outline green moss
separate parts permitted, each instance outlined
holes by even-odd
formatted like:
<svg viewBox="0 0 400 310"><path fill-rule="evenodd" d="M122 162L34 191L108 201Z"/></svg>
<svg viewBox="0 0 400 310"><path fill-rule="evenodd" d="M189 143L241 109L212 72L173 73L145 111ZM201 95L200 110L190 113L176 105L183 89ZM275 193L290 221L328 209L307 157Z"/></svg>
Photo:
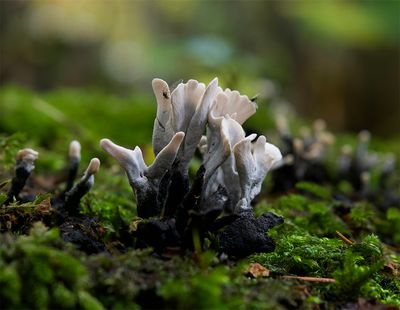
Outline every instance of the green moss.
<svg viewBox="0 0 400 310"><path fill-rule="evenodd" d="M340 296L340 300L355 301L360 294L362 287L367 284L368 280L378 271L381 266L380 264L368 265L363 264L364 259L360 256L357 257L353 255L347 253L344 257L343 265L340 269L333 273L333 277L337 280L333 287L338 296Z"/></svg>
<svg viewBox="0 0 400 310"><path fill-rule="evenodd" d="M29 135L29 140L40 146L44 146L60 152L66 148L65 142L79 137L83 148L98 153L97 147L99 139L106 137L118 141L121 145L142 144L147 143L152 131L153 117L156 107L153 97L149 94L132 96L128 98L121 98L99 91L93 90L89 92L85 90L64 89L38 94L26 89L16 86L0 87L0 104L2 113L0 115L0 131L8 133L21 132ZM109 160L103 153L99 153L100 159ZM88 154L82 154L84 161L88 159Z"/></svg>
<svg viewBox="0 0 400 310"><path fill-rule="evenodd" d="M377 275L374 279L370 279L367 283L363 285L361 289L361 293L363 296L375 298L375 299L384 304L396 307L400 307L400 298L399 294L400 290L400 280L398 277Z"/></svg>
<svg viewBox="0 0 400 310"><path fill-rule="evenodd" d="M227 309L227 305L223 301L221 297L222 293L222 286L229 284L229 278L226 270L222 267L209 270L204 270L195 276L196 277L175 279L168 282L160 289L160 294L173 308L180 309L188 309L192 308L201 309Z"/></svg>
<svg viewBox="0 0 400 310"><path fill-rule="evenodd" d="M389 222L384 225L382 225L382 229L384 230L386 234L391 235L391 237L395 243L400 244L400 210L395 208L389 208L386 213L386 217L388 221Z"/></svg>
<svg viewBox="0 0 400 310"><path fill-rule="evenodd" d="M341 240L337 239L320 238L315 236L310 235L304 231L298 231L288 228L287 224L282 225L284 226L275 229L269 234L276 239L276 248L273 253L263 254L257 254L251 258L252 261L261 263L269 268L273 272L287 275L291 274L303 276L313 276L326 277L339 267L341 257L345 251L346 247Z"/></svg>
<svg viewBox="0 0 400 310"><path fill-rule="evenodd" d="M331 193L330 189L314 183L308 182L300 182L296 184L296 188L302 192L309 194L317 198L324 199L328 199L331 197Z"/></svg>
<svg viewBox="0 0 400 310"><path fill-rule="evenodd" d="M346 245L341 240L315 237L293 230L282 228L277 228L272 233L275 237L284 236L278 240L275 252L267 254L258 254L251 257L250 261L261 263L275 273L280 274L334 278L337 282L320 288L315 291L317 299L324 302L325 294L329 293L330 297L335 296L335 301L354 301L361 296L368 298L372 297L385 304L399 305L398 291L399 283L398 278L381 273L383 265L383 252L381 243L377 235L369 235L352 245ZM314 298L308 301L313 302Z"/></svg>
<svg viewBox="0 0 400 310"><path fill-rule="evenodd" d="M78 294L79 303L83 310L101 310L105 309L99 301L87 292L85 291L79 291Z"/></svg>
<svg viewBox="0 0 400 310"><path fill-rule="evenodd" d="M10 169L14 165L15 161L15 155L19 149L23 148L23 146L26 141L26 136L23 134L18 132L8 136L0 135L0 169Z"/></svg>
<svg viewBox="0 0 400 310"><path fill-rule="evenodd" d="M20 305L21 288L22 286L20 277L17 271L14 266L9 265L7 266L4 261L0 260L0 284L2 300L7 304L16 306Z"/></svg>
<svg viewBox="0 0 400 310"><path fill-rule="evenodd" d="M2 286L0 297L3 306L7 308L33 308L37 309L60 308L71 308L84 307L83 300L80 296L84 295L94 303L96 299L87 292L88 286L88 275L86 269L78 259L71 255L73 249L61 241L57 229L48 230L42 225L38 223L33 228L29 236L20 236L15 239L9 235L1 235L0 240L0 265L2 270L0 274L0 282Z"/></svg>
<svg viewBox="0 0 400 310"><path fill-rule="evenodd" d="M297 194L292 194L280 197L277 201L272 204L263 204L256 208L258 214L267 211L272 211L282 216L289 222L313 234L320 236L334 236L337 230L338 231L345 233L349 232L349 229L341 218L335 215L335 202L317 199L316 200Z"/></svg>
<svg viewBox="0 0 400 310"><path fill-rule="evenodd" d="M53 299L56 300L66 308L72 308L76 305L77 301L76 298L77 298L76 294L75 294L68 289L67 289L63 283L56 283L54 284L53 293Z"/></svg>
<svg viewBox="0 0 400 310"><path fill-rule="evenodd" d="M353 245L345 252L341 260L341 267L336 270L332 275L337 280L333 287L342 300L354 300L359 296L362 289L368 282L383 266L383 260L381 244L379 238L374 235L369 235L360 242Z"/></svg>
<svg viewBox="0 0 400 310"><path fill-rule="evenodd" d="M366 202L358 202L350 211L350 217L352 222L357 228L368 229L372 230L372 221L374 214L373 210L371 205Z"/></svg>

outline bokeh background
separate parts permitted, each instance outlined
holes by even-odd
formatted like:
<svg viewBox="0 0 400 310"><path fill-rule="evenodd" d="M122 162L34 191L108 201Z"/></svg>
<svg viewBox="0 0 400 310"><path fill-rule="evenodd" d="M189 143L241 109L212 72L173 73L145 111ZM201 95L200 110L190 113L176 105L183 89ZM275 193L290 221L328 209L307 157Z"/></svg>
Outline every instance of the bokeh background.
<svg viewBox="0 0 400 310"><path fill-rule="evenodd" d="M307 119L324 118L331 130L351 132L366 129L381 137L394 137L400 135L399 60L400 30L400 1L322 1L318 0L300 1L199 1L150 1L54 0L8 1L0 0L0 61L0 132L12 133L19 130L40 138L40 143L44 144L57 136L57 131L85 137L110 136L122 142L134 143L132 136L139 142L149 141L155 104L152 97L150 80L154 77L160 77L171 83L192 78L207 82L217 75L223 87L237 88L248 96L259 95L258 103L261 109L280 109ZM59 126L45 125L55 121Z"/></svg>

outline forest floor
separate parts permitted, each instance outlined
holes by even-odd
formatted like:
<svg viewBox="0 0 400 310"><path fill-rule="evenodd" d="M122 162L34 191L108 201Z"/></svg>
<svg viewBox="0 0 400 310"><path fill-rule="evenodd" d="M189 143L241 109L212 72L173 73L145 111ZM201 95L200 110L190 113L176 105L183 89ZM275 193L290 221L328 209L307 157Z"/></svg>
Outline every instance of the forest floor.
<svg viewBox="0 0 400 310"><path fill-rule="evenodd" d="M73 216L60 216L55 206L66 181L65 159L70 136L60 139L64 134L63 129L48 130L60 123L69 124L67 117L54 114L40 120L41 125L33 124L23 127L24 115L18 120L3 120L5 113L0 118L2 131L10 133L0 136L0 292L1 308L12 309L104 309L296 309L395 309L400 307L400 173L398 164L386 168L386 152L392 152L396 142L375 142L373 137L371 149L376 145L378 161L368 168L368 177L361 177L361 186L351 178L339 178L336 163L343 140L357 150L357 137L337 136L331 155L318 166L327 174L323 182L314 182L307 176L299 177L291 184L282 184L282 172L273 171L267 178L262 193L254 203L255 214L271 212L284 217L284 223L270 230L267 234L277 242L272 253L257 253L240 260L215 251L207 240L202 248L183 253L173 247L160 254L148 249L135 249L135 230L142 220L137 216L132 191L122 171L112 160L99 156L105 164L101 167L92 190L81 200L79 213ZM34 198L27 202L15 201L4 205L14 172L14 158L18 150L27 146L39 148L40 153L36 168L26 185L22 194ZM96 131L97 125L88 120L86 132L80 128L71 129L83 134L82 162L86 162L95 148L88 146L102 134L103 127ZM0 100L26 102L36 100L36 94L11 87L1 91ZM88 95L65 92L50 93L45 99L50 102L83 97ZM37 103L39 111L45 103ZM194 162L193 170L199 166L199 162ZM118 133L111 124L109 130ZM106 98L108 104L115 99ZM25 133L10 134L17 131Z"/></svg>

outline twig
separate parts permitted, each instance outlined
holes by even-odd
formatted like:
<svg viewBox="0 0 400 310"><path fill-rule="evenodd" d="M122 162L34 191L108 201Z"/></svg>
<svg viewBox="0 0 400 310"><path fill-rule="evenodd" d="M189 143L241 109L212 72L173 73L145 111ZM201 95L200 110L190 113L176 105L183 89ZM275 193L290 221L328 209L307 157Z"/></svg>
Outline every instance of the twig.
<svg viewBox="0 0 400 310"><path fill-rule="evenodd" d="M297 276L283 276L280 278L285 279L294 279L311 282L328 283L332 283L336 282L336 280L332 278L321 278L315 277Z"/></svg>
<svg viewBox="0 0 400 310"><path fill-rule="evenodd" d="M354 244L354 242L346 237L341 233L338 231L336 231L337 236L344 242L347 244L352 245Z"/></svg>

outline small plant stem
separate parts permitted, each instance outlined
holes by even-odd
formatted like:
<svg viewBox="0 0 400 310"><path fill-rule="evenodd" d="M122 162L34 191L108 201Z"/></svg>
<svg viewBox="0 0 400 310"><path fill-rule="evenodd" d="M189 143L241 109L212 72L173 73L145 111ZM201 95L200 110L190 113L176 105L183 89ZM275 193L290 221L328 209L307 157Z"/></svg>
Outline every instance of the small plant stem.
<svg viewBox="0 0 400 310"><path fill-rule="evenodd" d="M283 276L280 278L285 279L295 279L310 282L328 283L332 283L336 282L336 280L332 278L321 278L315 277L297 276Z"/></svg>
<svg viewBox="0 0 400 310"><path fill-rule="evenodd" d="M336 231L337 236L344 242L347 244L352 245L354 244L354 242L346 237L341 233L338 231Z"/></svg>

